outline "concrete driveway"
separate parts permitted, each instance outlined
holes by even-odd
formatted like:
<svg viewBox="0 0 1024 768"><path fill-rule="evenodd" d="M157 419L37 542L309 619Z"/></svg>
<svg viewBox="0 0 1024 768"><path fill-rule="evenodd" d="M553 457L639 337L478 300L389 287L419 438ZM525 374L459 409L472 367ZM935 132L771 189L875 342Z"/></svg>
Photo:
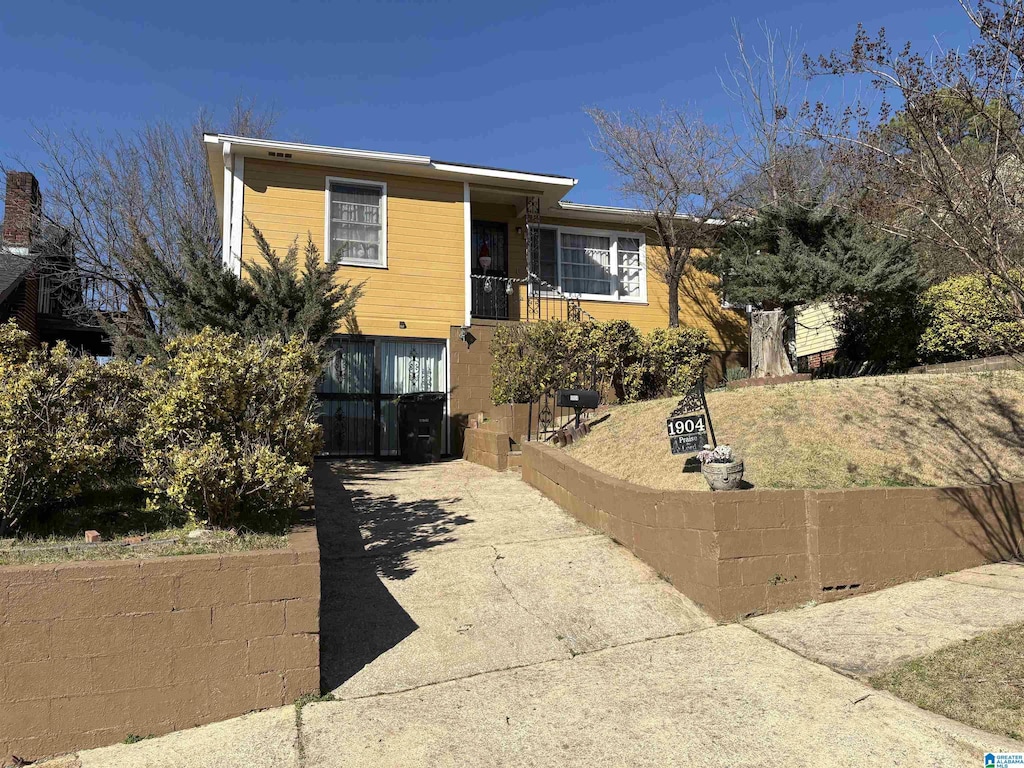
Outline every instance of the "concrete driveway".
<svg viewBox="0 0 1024 768"><path fill-rule="evenodd" d="M107 766L473 766L978 766L985 751L1020 750L1021 745L934 716L811 661L742 625L718 626L627 551L582 526L511 473L499 474L467 462L417 467L373 463L321 464L316 467L316 494L323 566L322 643L323 683L338 700L267 712L136 744L79 754L83 768Z"/></svg>

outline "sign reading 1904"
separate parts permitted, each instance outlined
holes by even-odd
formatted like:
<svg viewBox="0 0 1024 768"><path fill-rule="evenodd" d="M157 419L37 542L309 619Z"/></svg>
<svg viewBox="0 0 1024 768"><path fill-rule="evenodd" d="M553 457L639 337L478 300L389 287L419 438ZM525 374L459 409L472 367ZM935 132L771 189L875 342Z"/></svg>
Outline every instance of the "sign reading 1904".
<svg viewBox="0 0 1024 768"><path fill-rule="evenodd" d="M705 415L701 413L694 413L673 416L667 420L667 428L670 439L671 454L679 454L694 453L700 451L707 442L707 428Z"/></svg>

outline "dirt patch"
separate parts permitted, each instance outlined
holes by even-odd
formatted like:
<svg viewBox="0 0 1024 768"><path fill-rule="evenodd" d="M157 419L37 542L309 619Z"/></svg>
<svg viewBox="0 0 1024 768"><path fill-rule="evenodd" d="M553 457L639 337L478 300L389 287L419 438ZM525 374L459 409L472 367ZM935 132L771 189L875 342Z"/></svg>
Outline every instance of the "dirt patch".
<svg viewBox="0 0 1024 768"><path fill-rule="evenodd" d="M187 529L168 529L148 534L144 537L135 536L115 541L86 544L82 538L53 537L30 539L0 539L0 566L40 564L90 560L112 560L223 553L287 547L288 538L284 535L246 533L238 534L228 531L213 531L205 539L189 539Z"/></svg>

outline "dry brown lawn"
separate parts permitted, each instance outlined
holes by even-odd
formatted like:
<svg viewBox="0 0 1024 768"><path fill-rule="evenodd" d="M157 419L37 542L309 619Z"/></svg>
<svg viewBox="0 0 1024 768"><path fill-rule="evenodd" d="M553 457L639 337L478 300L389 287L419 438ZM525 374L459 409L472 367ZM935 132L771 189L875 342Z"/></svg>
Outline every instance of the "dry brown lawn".
<svg viewBox="0 0 1024 768"><path fill-rule="evenodd" d="M788 488L823 488L965 484L1024 477L1024 371L1001 371L988 373L893 376L811 382L708 392L708 402L718 443L729 444L745 463L745 479L757 487ZM609 408L609 419L595 426L591 434L568 449L573 457L608 474L642 485L667 489L708 489L699 472L682 472L685 457L671 455L665 422L677 403L673 398Z"/></svg>
<svg viewBox="0 0 1024 768"><path fill-rule="evenodd" d="M989 633L941 650L923 658L904 663L887 672L872 679L871 683L919 706L984 730L1018 739L1024 738L1024 625L1017 625L997 632Z"/></svg>

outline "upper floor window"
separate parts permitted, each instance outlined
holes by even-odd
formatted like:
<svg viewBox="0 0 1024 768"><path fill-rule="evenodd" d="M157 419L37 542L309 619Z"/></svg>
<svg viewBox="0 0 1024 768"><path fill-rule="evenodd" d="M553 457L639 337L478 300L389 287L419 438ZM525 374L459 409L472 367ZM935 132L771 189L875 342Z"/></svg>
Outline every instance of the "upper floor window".
<svg viewBox="0 0 1024 768"><path fill-rule="evenodd" d="M332 178L327 178L327 225L328 259L355 266L386 267L386 184L382 182L369 182Z"/></svg>
<svg viewBox="0 0 1024 768"><path fill-rule="evenodd" d="M644 235L635 233L621 233L564 228L541 228L540 233L539 278L570 294L577 294L586 299L646 302L645 257Z"/></svg>

